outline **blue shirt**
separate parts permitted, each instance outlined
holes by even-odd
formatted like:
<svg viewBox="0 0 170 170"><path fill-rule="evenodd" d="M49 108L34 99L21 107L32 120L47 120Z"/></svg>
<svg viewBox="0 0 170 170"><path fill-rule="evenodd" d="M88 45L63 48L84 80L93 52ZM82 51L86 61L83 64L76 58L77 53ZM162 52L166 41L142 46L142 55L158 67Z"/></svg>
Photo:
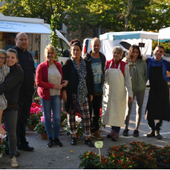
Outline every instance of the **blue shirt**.
<svg viewBox="0 0 170 170"><path fill-rule="evenodd" d="M148 58L146 61L148 66L148 77L150 80L150 66L154 66L154 67L158 66L162 66L162 70L163 76L166 82L170 81L168 80L170 79L165 76L167 75L166 71L170 71L170 62L167 61L162 58L160 59L162 60L155 60L153 56L152 58Z"/></svg>
<svg viewBox="0 0 170 170"><path fill-rule="evenodd" d="M102 72L102 67L101 58L97 59L96 59L92 57L91 58L91 65L93 73L94 79L94 84L95 92L102 92L101 82Z"/></svg>

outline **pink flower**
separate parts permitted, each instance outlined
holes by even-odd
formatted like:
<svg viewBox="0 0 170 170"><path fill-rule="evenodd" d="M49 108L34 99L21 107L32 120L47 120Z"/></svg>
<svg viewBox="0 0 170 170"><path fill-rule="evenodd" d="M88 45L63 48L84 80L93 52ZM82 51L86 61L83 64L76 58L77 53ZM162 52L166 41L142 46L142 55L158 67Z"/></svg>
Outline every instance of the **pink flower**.
<svg viewBox="0 0 170 170"><path fill-rule="evenodd" d="M44 116L39 117L41 118L41 122L43 122L44 124L45 120Z"/></svg>

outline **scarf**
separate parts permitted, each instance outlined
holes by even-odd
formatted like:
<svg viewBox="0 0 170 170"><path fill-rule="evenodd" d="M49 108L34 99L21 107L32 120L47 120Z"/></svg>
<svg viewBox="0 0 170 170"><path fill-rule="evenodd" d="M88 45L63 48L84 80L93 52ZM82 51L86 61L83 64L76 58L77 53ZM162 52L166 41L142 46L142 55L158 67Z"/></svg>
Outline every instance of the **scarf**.
<svg viewBox="0 0 170 170"><path fill-rule="evenodd" d="M77 101L80 105L84 103L85 102L85 98L87 97L88 92L86 84L86 65L85 61L81 58L80 59L80 68L78 65L76 61L72 58L73 65L75 69L76 69L79 76L79 81L77 93Z"/></svg>

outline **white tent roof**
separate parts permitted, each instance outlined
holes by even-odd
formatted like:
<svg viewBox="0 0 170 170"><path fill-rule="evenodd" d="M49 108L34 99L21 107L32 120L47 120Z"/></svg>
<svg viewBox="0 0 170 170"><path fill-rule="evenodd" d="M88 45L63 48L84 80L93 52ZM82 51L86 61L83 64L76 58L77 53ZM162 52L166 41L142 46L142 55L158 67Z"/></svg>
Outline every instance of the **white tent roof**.
<svg viewBox="0 0 170 170"><path fill-rule="evenodd" d="M5 16L1 14L0 17L0 32L12 32L16 33L21 32L29 33L42 34L50 34L51 32L51 30L44 25L44 21L43 19L35 18L17 17L15 17Z"/></svg>
<svg viewBox="0 0 170 170"><path fill-rule="evenodd" d="M113 41L114 40L129 39L141 39L139 38L144 39L158 39L158 35L160 34L154 32L140 31L128 31L126 32L110 32L100 35L100 40L104 39L108 39Z"/></svg>
<svg viewBox="0 0 170 170"><path fill-rule="evenodd" d="M163 28L159 30L159 34L158 38L161 39L170 39L170 27L166 27L168 28Z"/></svg>

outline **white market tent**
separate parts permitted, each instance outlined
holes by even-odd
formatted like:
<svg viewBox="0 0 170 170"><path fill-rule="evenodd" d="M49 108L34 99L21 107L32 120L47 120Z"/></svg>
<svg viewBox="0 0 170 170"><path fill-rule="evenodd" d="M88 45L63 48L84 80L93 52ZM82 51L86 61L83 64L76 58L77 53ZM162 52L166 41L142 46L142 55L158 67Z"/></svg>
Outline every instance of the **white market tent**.
<svg viewBox="0 0 170 170"><path fill-rule="evenodd" d="M158 38L158 33L153 32L141 31L128 31L126 32L108 32L104 34L101 34L99 38L100 39L102 44L101 48L101 52L103 52L108 60L112 58L112 50L114 46L121 46L125 53L127 53L130 46L130 45L134 44L139 45L139 43L143 44L144 46L142 47L141 45L141 51L142 55L147 56L145 57L150 57L152 52L152 41L153 39L157 40Z"/></svg>
<svg viewBox="0 0 170 170"><path fill-rule="evenodd" d="M170 27L166 27L168 28L163 28L159 30L159 37L158 35L159 40L166 39L170 39Z"/></svg>
<svg viewBox="0 0 170 170"><path fill-rule="evenodd" d="M126 32L110 32L103 34L100 35L100 40L104 39L108 39L113 41L114 40L130 39L156 39L154 40L158 39L158 35L160 34L154 32L140 31L128 31Z"/></svg>

